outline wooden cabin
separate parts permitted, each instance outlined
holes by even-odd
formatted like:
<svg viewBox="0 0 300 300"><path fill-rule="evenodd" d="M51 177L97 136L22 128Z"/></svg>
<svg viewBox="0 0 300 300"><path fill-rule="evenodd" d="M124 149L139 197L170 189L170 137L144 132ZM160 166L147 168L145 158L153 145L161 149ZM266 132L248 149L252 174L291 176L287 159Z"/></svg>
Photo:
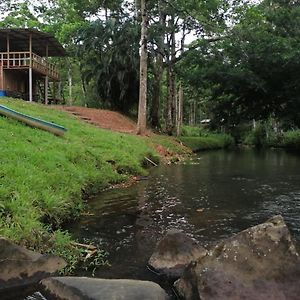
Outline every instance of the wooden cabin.
<svg viewBox="0 0 300 300"><path fill-rule="evenodd" d="M13 97L21 98L28 101L40 101L47 104L53 101L57 101L60 97L60 79L58 70L54 64L49 61L49 57L62 57L67 54L61 44L51 34L42 32L35 29L19 29L8 28L6 29L0 29L0 95L5 95Z"/></svg>

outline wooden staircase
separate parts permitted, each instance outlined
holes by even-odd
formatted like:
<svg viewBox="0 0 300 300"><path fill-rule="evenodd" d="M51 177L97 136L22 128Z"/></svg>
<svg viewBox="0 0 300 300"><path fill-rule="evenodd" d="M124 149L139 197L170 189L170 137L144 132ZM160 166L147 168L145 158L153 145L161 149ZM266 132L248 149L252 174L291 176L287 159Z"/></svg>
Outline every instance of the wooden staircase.
<svg viewBox="0 0 300 300"><path fill-rule="evenodd" d="M45 98L45 96L46 88L47 88L48 99L48 103L47 104L61 104L63 101L63 99L61 99L61 95L58 95L58 91L56 87L56 83L54 82L48 82L48 86L46 87L45 86L45 81L43 80L37 82L38 87L39 91L39 102L46 104Z"/></svg>

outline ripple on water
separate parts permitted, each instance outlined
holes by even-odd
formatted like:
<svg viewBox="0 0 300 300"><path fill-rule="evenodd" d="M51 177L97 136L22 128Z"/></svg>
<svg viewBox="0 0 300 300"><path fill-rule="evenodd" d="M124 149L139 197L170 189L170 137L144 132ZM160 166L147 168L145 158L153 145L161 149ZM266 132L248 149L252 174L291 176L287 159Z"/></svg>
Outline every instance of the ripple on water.
<svg viewBox="0 0 300 300"><path fill-rule="evenodd" d="M299 169L300 157L291 156L282 151L271 151L266 154L253 151L246 150L234 152L217 152L203 153L194 161L198 164L187 164L156 168L153 172L148 181L143 181L125 190L112 190L100 195L89 203L89 211L94 212L94 216L85 216L81 223L73 226L72 230L77 237L87 236L98 242L102 242L108 249L112 266L108 271L97 274L103 277L150 279L145 266L155 246L156 242L167 229L174 228L180 229L197 239L204 245L216 242L248 227L262 222L276 214L283 214L295 237L300 241L300 191L299 186L300 178Z"/></svg>

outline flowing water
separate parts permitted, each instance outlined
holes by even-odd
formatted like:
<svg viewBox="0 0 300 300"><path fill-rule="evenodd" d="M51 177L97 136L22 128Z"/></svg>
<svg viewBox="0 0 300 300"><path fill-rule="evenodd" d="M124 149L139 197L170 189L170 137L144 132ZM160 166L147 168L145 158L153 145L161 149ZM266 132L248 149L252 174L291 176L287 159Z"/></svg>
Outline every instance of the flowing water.
<svg viewBox="0 0 300 300"><path fill-rule="evenodd" d="M300 241L300 156L280 150L257 151L250 150L203 152L191 160L179 165L163 166L154 169L148 179L126 189L116 189L104 192L88 202L88 209L91 215L83 217L82 220L69 228L76 238L88 238L95 244L109 251L110 268L102 268L95 273L96 277L111 278L130 278L146 280L153 280L165 287L165 282L146 268L147 262L153 251L157 241L167 229L178 228L198 240L202 245L207 246L253 225L260 223L277 214L283 215L296 241ZM91 275L81 271L79 275Z"/></svg>
<svg viewBox="0 0 300 300"><path fill-rule="evenodd" d="M157 241L167 229L178 228L198 240L202 245L207 246L253 225L260 223L277 214L283 214L295 240L300 242L300 156L280 150L257 151L250 150L204 152L180 165L162 166L152 170L149 178L125 189L115 189L103 192L87 202L89 214L68 228L80 241L87 237L94 244L108 251L111 267L103 267L95 272L95 277L110 278L129 278L155 281L165 288L171 287L164 279L159 277L146 268L147 262L153 251ZM79 270L77 275L91 276L91 272Z"/></svg>

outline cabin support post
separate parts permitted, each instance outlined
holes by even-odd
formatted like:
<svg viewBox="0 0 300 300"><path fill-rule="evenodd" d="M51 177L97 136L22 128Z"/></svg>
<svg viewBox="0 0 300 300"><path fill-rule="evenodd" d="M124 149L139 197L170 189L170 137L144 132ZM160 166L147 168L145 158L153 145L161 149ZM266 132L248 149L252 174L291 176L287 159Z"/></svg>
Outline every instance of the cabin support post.
<svg viewBox="0 0 300 300"><path fill-rule="evenodd" d="M29 46L30 58L29 75L29 102L32 102L33 100L33 88L32 71L32 57L33 59L32 54L32 34L30 34L29 39Z"/></svg>
<svg viewBox="0 0 300 300"><path fill-rule="evenodd" d="M0 69L0 90L4 90L4 74L3 67L1 64Z"/></svg>
<svg viewBox="0 0 300 300"><path fill-rule="evenodd" d="M61 97L62 93L62 89L61 82L60 80L58 83L58 100L59 100L63 99Z"/></svg>
<svg viewBox="0 0 300 300"><path fill-rule="evenodd" d="M10 62L9 58L10 54L10 38L8 33L7 36L7 68L9 68L9 64Z"/></svg>
<svg viewBox="0 0 300 300"><path fill-rule="evenodd" d="M46 44L46 65L47 65L46 69L45 84L44 82L45 91L44 89L45 95L44 94L45 99L45 105L49 104L48 103L48 91L49 79L48 74L49 70L48 65L48 44Z"/></svg>

